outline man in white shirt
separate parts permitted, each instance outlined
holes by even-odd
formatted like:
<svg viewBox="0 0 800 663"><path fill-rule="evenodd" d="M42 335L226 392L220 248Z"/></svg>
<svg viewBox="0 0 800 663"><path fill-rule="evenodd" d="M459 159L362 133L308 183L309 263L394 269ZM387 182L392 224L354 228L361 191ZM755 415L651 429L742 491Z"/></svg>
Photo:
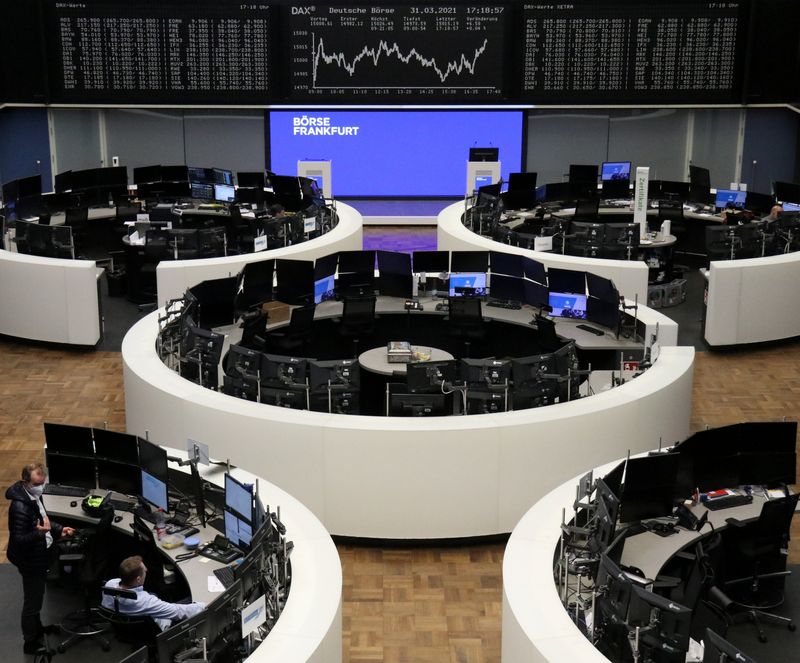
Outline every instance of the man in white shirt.
<svg viewBox="0 0 800 663"><path fill-rule="evenodd" d="M120 577L109 580L104 587L134 591L137 595L136 599L119 598L119 613L130 616L148 616L154 619L162 630L169 628L173 623L196 615L205 608L205 604L198 602L186 604L168 603L143 589L147 571L141 556L133 556L123 560L119 568ZM114 598L104 594L102 604L108 610L114 610Z"/></svg>

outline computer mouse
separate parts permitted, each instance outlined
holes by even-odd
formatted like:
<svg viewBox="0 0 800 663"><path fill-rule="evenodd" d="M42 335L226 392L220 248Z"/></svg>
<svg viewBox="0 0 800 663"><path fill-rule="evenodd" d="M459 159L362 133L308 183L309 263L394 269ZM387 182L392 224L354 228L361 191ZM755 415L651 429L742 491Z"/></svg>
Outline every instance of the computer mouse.
<svg viewBox="0 0 800 663"><path fill-rule="evenodd" d="M122 516L118 515L114 517L113 521L114 523L118 523L122 521Z"/></svg>
<svg viewBox="0 0 800 663"><path fill-rule="evenodd" d="M77 507L78 504L77 501L74 500L70 502L70 507L74 508Z"/></svg>

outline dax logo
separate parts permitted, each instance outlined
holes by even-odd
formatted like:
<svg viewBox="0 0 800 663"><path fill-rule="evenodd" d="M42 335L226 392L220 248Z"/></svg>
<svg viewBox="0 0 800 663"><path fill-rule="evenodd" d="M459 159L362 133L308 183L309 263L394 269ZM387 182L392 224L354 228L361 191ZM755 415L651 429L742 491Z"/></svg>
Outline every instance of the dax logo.
<svg viewBox="0 0 800 663"><path fill-rule="evenodd" d="M291 7L291 15L309 15L315 11L315 6L310 6L308 7Z"/></svg>

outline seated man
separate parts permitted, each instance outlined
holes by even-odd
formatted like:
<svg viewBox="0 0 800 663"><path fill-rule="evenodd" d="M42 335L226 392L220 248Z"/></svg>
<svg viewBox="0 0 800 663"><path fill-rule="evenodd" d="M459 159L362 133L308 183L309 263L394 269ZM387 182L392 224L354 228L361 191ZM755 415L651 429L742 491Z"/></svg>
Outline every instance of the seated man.
<svg viewBox="0 0 800 663"><path fill-rule="evenodd" d="M198 602L186 604L168 603L143 589L147 570L141 556L127 557L122 561L119 568L120 578L111 579L104 586L110 588L128 590L136 592L137 596L136 600L124 598L119 599L119 613L129 616L145 616L153 618L162 630L169 628L172 623L194 616L205 608L205 604ZM104 594L102 602L103 607L114 611L114 598Z"/></svg>

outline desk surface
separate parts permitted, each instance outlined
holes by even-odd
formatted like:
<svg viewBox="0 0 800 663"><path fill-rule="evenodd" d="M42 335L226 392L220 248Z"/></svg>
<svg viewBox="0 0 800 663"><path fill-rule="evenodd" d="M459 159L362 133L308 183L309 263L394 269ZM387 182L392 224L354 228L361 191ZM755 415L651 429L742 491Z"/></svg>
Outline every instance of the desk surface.
<svg viewBox="0 0 800 663"><path fill-rule="evenodd" d="M407 363L392 363L388 362L387 349L385 345L365 351L359 355L358 361L362 368L371 372L389 376L396 374L407 374ZM430 353L430 357L424 361L435 361L450 360L454 359L453 355L443 350L436 348L429 348L421 346L412 346L412 351Z"/></svg>

